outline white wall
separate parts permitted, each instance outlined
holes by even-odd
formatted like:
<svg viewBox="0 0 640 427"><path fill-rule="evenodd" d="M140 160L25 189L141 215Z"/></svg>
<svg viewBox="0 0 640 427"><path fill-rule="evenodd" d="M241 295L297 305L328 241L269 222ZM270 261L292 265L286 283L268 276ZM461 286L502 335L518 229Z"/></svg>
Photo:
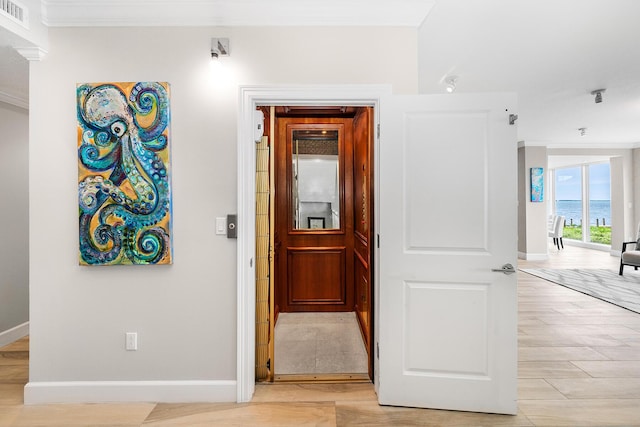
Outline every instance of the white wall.
<svg viewBox="0 0 640 427"><path fill-rule="evenodd" d="M547 258L549 240L547 230L547 204L549 200L549 187L547 169L547 147L533 146L531 147L519 147L518 152L518 199L519 203L518 216L518 246L519 258L539 260ZM544 183L543 202L531 202L530 171L532 167L542 167L544 171L543 181Z"/></svg>
<svg viewBox="0 0 640 427"><path fill-rule="evenodd" d="M637 238L635 232L640 221L640 206L635 207L637 203L640 203L640 148L632 149L632 167L631 178L633 183L632 192L630 196L631 207L627 207L632 218L631 221L634 227L627 233L625 233L625 241L635 240Z"/></svg>
<svg viewBox="0 0 640 427"><path fill-rule="evenodd" d="M623 224L623 227L618 227L612 226L611 247L612 254L620 255L622 247L622 242L636 240L637 238L635 235L637 228L633 220L633 200L632 196L633 192L629 185L620 185L620 183L625 183L632 182L632 160L630 155L623 157L615 157L610 160L611 186L611 220L612 224Z"/></svg>
<svg viewBox="0 0 640 427"><path fill-rule="evenodd" d="M29 122L28 111L0 102L0 173L0 196L2 200L0 212L0 224L2 224L2 238L0 238L0 346L16 338L15 334L7 332L29 321L29 275L28 242L29 238L28 221L29 210L28 199L28 130Z"/></svg>
<svg viewBox="0 0 640 427"><path fill-rule="evenodd" d="M417 93L416 29L400 28L241 28L71 28L50 30L50 53L43 61L31 64L30 212L31 242L31 386L51 381L234 380L236 375L236 242L214 234L214 217L236 212L236 148L238 85L275 84L392 84L395 93ZM103 81L168 81L171 85L171 126L174 265L168 266L79 267L78 260L77 173L75 83ZM222 60L224 68L214 75L210 67L210 37L229 37L231 56ZM124 351L124 333L133 330L139 333L139 351Z"/></svg>

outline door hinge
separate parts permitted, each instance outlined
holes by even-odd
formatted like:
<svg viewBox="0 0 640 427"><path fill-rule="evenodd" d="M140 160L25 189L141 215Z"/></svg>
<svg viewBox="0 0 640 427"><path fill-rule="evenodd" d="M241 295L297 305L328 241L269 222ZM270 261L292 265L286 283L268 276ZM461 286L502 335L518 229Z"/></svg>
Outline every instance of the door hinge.
<svg viewBox="0 0 640 427"><path fill-rule="evenodd" d="M518 115L516 114L509 114L509 125L514 125L518 118Z"/></svg>
<svg viewBox="0 0 640 427"><path fill-rule="evenodd" d="M377 247L379 250L380 246L380 236L381 235L377 234Z"/></svg>
<svg viewBox="0 0 640 427"><path fill-rule="evenodd" d="M379 342L376 342L376 355L379 360L380 351L379 350Z"/></svg>
<svg viewBox="0 0 640 427"><path fill-rule="evenodd" d="M269 371L271 370L271 361L269 358L266 363L266 366Z"/></svg>
<svg viewBox="0 0 640 427"><path fill-rule="evenodd" d="M377 124L377 137L379 140L380 136L380 124Z"/></svg>

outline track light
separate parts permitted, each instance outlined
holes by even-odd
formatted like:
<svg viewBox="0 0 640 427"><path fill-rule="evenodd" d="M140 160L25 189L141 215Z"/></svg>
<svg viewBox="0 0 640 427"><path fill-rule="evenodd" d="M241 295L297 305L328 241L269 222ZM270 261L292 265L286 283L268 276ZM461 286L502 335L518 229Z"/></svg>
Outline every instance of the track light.
<svg viewBox="0 0 640 427"><path fill-rule="evenodd" d="M595 97L595 103L601 103L603 99L602 94L607 90L605 89L599 89L597 90L591 91L591 95L594 95Z"/></svg>
<svg viewBox="0 0 640 427"><path fill-rule="evenodd" d="M580 134L580 136L585 136L587 132L587 128L585 127L581 127L583 128L579 128L578 130Z"/></svg>
<svg viewBox="0 0 640 427"><path fill-rule="evenodd" d="M229 56L229 38L211 38L211 59L217 59L222 56Z"/></svg>
<svg viewBox="0 0 640 427"><path fill-rule="evenodd" d="M445 79L446 88L445 86L447 92L449 93L453 93L455 91L456 87L457 76L450 76Z"/></svg>

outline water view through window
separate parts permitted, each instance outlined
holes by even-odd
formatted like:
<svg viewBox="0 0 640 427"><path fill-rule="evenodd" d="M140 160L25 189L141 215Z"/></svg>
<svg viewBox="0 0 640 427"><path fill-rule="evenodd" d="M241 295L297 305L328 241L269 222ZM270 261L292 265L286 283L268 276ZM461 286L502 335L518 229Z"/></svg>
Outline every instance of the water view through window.
<svg viewBox="0 0 640 427"><path fill-rule="evenodd" d="M610 167L608 163L599 163L578 167L557 169L555 175L555 202L556 214L565 216L564 238L611 245L611 213L610 190ZM588 205L588 229L583 229L583 223L584 219L583 210ZM587 173L588 178L583 189L583 173Z"/></svg>

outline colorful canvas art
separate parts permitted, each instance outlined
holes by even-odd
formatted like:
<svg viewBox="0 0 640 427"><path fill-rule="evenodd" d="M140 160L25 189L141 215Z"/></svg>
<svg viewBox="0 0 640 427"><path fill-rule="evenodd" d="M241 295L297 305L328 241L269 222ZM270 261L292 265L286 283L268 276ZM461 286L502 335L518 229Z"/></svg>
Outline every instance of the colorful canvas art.
<svg viewBox="0 0 640 427"><path fill-rule="evenodd" d="M170 92L168 83L150 82L132 82L128 83L86 83L77 85L79 236L79 256L81 265L164 264L172 264L172 220L170 176Z"/></svg>
<svg viewBox="0 0 640 427"><path fill-rule="evenodd" d="M539 167L535 167L530 169L531 193L531 202L542 202L543 200L544 185L543 176L543 168Z"/></svg>

